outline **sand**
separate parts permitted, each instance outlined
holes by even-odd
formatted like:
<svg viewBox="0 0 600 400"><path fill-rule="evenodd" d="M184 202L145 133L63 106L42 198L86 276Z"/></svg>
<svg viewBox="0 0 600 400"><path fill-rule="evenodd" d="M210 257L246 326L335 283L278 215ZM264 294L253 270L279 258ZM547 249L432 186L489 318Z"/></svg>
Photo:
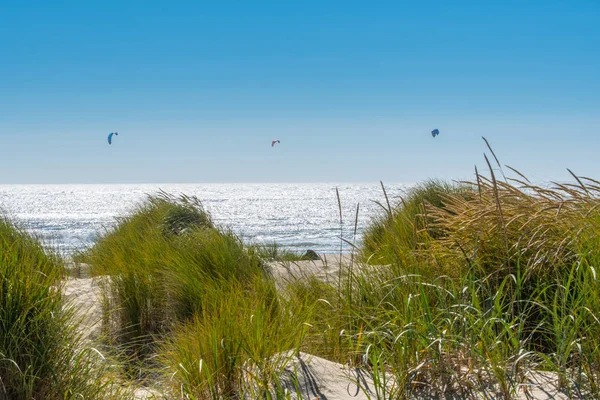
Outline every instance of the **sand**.
<svg viewBox="0 0 600 400"><path fill-rule="evenodd" d="M351 260L351 256L347 255L342 255L329 254L321 255L321 260L291 261L279 261L269 262L268 266L273 276L279 285L285 285L287 282L299 279L304 279L312 276L324 282L330 283L334 283L338 282L340 268L350 264Z"/></svg>
<svg viewBox="0 0 600 400"><path fill-rule="evenodd" d="M102 305L100 288L96 279L92 278L86 278L76 279L65 280L63 291L66 304L74 308L77 317L80 321L79 327L85 340L92 341L98 338L101 334L102 314Z"/></svg>

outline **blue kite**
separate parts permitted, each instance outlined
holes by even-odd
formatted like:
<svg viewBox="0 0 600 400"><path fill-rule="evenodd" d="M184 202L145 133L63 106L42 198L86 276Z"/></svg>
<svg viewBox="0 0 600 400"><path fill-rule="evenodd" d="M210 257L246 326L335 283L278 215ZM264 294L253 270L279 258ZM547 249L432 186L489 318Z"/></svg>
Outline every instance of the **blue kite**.
<svg viewBox="0 0 600 400"><path fill-rule="evenodd" d="M113 135L117 135L118 137L118 133L116 132L112 133L111 132L108 136L108 143L109 145L112 144L112 137Z"/></svg>
<svg viewBox="0 0 600 400"><path fill-rule="evenodd" d="M435 138L438 134L439 136L439 130L437 129L433 129L435 130L431 131L432 137Z"/></svg>

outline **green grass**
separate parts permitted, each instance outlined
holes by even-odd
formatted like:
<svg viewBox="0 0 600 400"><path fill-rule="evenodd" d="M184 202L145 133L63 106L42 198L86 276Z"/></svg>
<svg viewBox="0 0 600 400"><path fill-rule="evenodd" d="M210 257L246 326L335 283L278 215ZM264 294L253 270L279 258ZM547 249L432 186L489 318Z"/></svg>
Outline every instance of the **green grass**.
<svg viewBox="0 0 600 400"><path fill-rule="evenodd" d="M38 241L3 216L0 220L0 399L67 399L84 398L89 399L118 398L125 393L115 387L113 374L101 355L95 350L86 347L77 329L77 322L72 309L65 309L60 289L63 276L63 264L59 257L44 250Z"/></svg>
<svg viewBox="0 0 600 400"><path fill-rule="evenodd" d="M445 209L446 203L451 199L462 198L469 199L475 195L472 185L450 183L439 180L428 180L411 188L398 204L392 207L386 194L384 202L378 202L383 210L380 216L375 218L371 224L365 229L360 250L362 260L374 264L411 264L415 262L415 252L433 240L439 239L445 233L436 226L436 218L428 212L428 208Z"/></svg>
<svg viewBox="0 0 600 400"><path fill-rule="evenodd" d="M305 303L287 300L277 295L273 282L258 277L250 288L236 281L223 282L220 287L212 286L212 292L205 294L202 305L203 312L189 322L178 327L172 336L163 344L159 353L162 361L172 373L170 380L174 391L180 390L188 399L216 399L245 397L263 398L269 394L282 396L284 389L279 380L286 363L294 354L287 351L300 348L309 327L306 323L312 314L311 307Z"/></svg>
<svg viewBox="0 0 600 400"><path fill-rule="evenodd" d="M132 375L139 375L140 366L135 362L142 362L154 354L156 341L180 323L184 323L203 311L206 295L231 280L249 284L258 276L266 275L261 259L244 247L240 239L231 232L215 227L208 214L197 199L183 196L177 198L162 193L150 197L129 215L119 219L116 227L102 235L97 244L78 258L92 265L94 274L109 277L104 286L104 302L106 335L126 356L132 367Z"/></svg>
<svg viewBox="0 0 600 400"><path fill-rule="evenodd" d="M594 338L600 337L600 291L597 270L600 260L600 182L576 176L575 183L537 187L516 171L516 179L497 180L490 164L490 178L477 174L473 182L449 183L431 180L413 188L400 203L392 206L384 195L381 217L373 219L358 251L361 262L343 268L341 278L330 284L311 278L291 282L284 288L267 273L263 261L295 258L275 246L246 246L238 237L215 226L196 199L155 195L105 235L84 257L98 273L109 276L106 294L106 328L116 344L134 349L126 354L137 357L141 377L152 373L162 382L167 397L197 399L238 398L287 398L280 374L290 356L300 351L370 371L376 398L409 398L419 392L435 397L498 396L507 400L526 390L524 384L530 375L543 370L554 374L568 396L600 397L600 347Z"/></svg>
<svg viewBox="0 0 600 400"><path fill-rule="evenodd" d="M598 259L600 187L594 180L544 188L533 186L526 181L500 182L477 175L477 182L454 185L429 182L410 193L408 199L375 221L369 229L361 251L363 259L386 266L355 266L346 284L324 288L322 283L299 284L299 298L305 298L307 291L328 297L329 310L325 313L316 313L311 325L320 327L315 336L308 335L306 343L326 343L310 350L327 358L342 362L367 363L377 378L391 377L394 385L380 384L380 390L394 396L409 396L415 390L435 391L435 395L498 392L505 398L514 398L526 376L536 370L548 370L560 375L563 388L572 396L582 391L598 396L599 350L593 339L600 334L600 291L595 269ZM344 333L335 341L336 332Z"/></svg>

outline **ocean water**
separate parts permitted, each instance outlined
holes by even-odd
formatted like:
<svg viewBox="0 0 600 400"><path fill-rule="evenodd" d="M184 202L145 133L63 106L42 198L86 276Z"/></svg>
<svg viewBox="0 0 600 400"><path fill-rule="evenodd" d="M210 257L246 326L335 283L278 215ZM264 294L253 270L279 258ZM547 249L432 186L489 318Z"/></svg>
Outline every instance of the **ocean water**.
<svg viewBox="0 0 600 400"><path fill-rule="evenodd" d="M109 184L87 185L0 185L0 209L24 225L26 229L39 235L48 246L52 246L67 256L75 251L91 246L101 233L114 226L115 217L125 215L148 196L161 190L171 194L184 194L198 197L217 225L230 228L247 242L267 244L275 242L282 247L295 251L313 250L326 253L340 251L340 222L336 187L339 191L343 217L342 230L344 239L352 241L357 204L360 204L356 241L359 242L364 229L372 218L383 211L376 202L386 203L379 183L358 184L308 183L303 184ZM395 203L410 185L400 184L385 185L391 202ZM349 245L343 244L346 251Z"/></svg>

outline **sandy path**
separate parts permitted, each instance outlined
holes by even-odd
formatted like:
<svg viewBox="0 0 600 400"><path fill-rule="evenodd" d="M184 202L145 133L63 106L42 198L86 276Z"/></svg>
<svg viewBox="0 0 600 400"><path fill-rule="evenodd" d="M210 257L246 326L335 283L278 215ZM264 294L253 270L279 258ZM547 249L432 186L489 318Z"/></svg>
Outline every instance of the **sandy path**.
<svg viewBox="0 0 600 400"><path fill-rule="evenodd" d="M79 326L85 340L95 340L101 335L102 311L102 300L100 288L94 278L80 278L82 279L71 278L64 282L63 292L66 304L73 307L75 311L76 317L80 319Z"/></svg>
<svg viewBox="0 0 600 400"><path fill-rule="evenodd" d="M267 264L278 284L285 284L285 282L311 277L315 277L324 282L331 283L335 283L338 281L340 268L350 264L352 258L348 255L322 255L320 260L292 261L272 261Z"/></svg>

